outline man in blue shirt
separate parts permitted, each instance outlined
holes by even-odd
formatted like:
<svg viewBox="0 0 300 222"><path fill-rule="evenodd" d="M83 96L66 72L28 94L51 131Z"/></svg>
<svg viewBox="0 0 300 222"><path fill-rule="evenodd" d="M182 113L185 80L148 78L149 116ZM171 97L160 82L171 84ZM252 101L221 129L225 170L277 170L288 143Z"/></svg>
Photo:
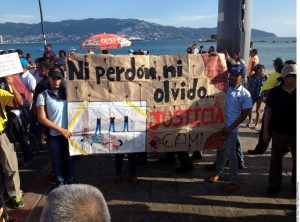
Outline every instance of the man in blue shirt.
<svg viewBox="0 0 300 222"><path fill-rule="evenodd" d="M217 151L216 165L217 173L209 178L209 182L215 182L220 180L223 178L224 170L226 159L230 160L229 161L230 173L230 183L224 187L225 191L230 193L234 191L238 188L238 164L236 152L236 143L238 132L238 128L239 124L243 122L252 109L252 100L249 91L242 86L241 81L245 76L243 68L238 65L233 65L229 71L229 87L227 91L226 100L226 117L225 126L222 131L225 136L225 148Z"/></svg>

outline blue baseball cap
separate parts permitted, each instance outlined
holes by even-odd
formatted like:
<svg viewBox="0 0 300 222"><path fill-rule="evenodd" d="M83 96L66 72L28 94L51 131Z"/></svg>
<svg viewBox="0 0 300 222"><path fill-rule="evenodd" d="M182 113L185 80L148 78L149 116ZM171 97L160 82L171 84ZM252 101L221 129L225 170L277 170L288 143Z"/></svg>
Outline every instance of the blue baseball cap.
<svg viewBox="0 0 300 222"><path fill-rule="evenodd" d="M24 58L20 58L20 60L22 67L28 69L29 65L28 61Z"/></svg>
<svg viewBox="0 0 300 222"><path fill-rule="evenodd" d="M236 64L235 64L233 65L232 65L229 71L231 74L238 74L245 75L244 70L240 65Z"/></svg>

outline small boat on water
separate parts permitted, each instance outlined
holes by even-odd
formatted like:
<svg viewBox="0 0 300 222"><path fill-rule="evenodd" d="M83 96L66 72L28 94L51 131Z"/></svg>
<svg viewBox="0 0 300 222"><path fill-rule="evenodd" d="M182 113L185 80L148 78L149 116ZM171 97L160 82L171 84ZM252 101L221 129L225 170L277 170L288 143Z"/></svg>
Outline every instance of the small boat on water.
<svg viewBox="0 0 300 222"><path fill-rule="evenodd" d="M76 48L74 47L70 47L69 51L76 51Z"/></svg>
<svg viewBox="0 0 300 222"><path fill-rule="evenodd" d="M137 36L132 36L128 37L128 40L131 41L144 41L145 39L145 38Z"/></svg>

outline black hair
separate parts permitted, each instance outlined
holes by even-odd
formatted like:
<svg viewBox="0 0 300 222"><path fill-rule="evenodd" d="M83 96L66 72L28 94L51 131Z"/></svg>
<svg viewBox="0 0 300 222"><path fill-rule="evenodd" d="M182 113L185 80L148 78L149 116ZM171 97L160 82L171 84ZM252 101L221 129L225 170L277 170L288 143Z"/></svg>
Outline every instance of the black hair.
<svg viewBox="0 0 300 222"><path fill-rule="evenodd" d="M208 52L213 53L211 52L215 52L215 47L214 46L210 46Z"/></svg>
<svg viewBox="0 0 300 222"><path fill-rule="evenodd" d="M65 50L60 50L59 53L60 55L61 51L64 55L65 57L66 55L66 54Z"/></svg>
<svg viewBox="0 0 300 222"><path fill-rule="evenodd" d="M36 58L35 63L39 63L39 66L44 67L45 67L45 68L50 70L52 67L52 66L49 60L44 58L45 57L41 57L37 59Z"/></svg>
<svg viewBox="0 0 300 222"><path fill-rule="evenodd" d="M19 55L23 55L23 53L22 49L17 49L16 51Z"/></svg>
<svg viewBox="0 0 300 222"><path fill-rule="evenodd" d="M281 71L284 66L284 64L274 64L275 71L279 73L281 73Z"/></svg>
<svg viewBox="0 0 300 222"><path fill-rule="evenodd" d="M258 50L256 49L252 49L251 52L252 54L252 52L256 54L257 55L258 54Z"/></svg>
<svg viewBox="0 0 300 222"><path fill-rule="evenodd" d="M263 69L265 68L264 65L259 63L260 64L255 65L253 69L255 72L260 68L264 68Z"/></svg>
<svg viewBox="0 0 300 222"><path fill-rule="evenodd" d="M284 62L286 63L284 64L292 65L290 64L295 64L296 66L296 62L293 60L288 60Z"/></svg>

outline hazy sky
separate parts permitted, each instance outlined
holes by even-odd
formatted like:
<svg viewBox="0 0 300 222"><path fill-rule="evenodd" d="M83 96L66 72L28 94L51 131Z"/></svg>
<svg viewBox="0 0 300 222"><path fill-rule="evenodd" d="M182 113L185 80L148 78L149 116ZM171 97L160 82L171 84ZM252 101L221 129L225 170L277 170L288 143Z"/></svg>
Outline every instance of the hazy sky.
<svg viewBox="0 0 300 222"><path fill-rule="evenodd" d="M86 0L82 1L74 0L41 0L43 9L44 21L58 21L70 19L99 18L132 18L139 19L164 25L170 25L178 27L191 27L195 28L206 27L217 27L218 0L151 0L147 1L139 0L111 0L107 1L97 0ZM252 28L258 29L274 33L280 37L292 37L296 36L296 0L253 0L252 21ZM40 23L40 17L38 0L1 0L0 15L0 23L11 22Z"/></svg>

